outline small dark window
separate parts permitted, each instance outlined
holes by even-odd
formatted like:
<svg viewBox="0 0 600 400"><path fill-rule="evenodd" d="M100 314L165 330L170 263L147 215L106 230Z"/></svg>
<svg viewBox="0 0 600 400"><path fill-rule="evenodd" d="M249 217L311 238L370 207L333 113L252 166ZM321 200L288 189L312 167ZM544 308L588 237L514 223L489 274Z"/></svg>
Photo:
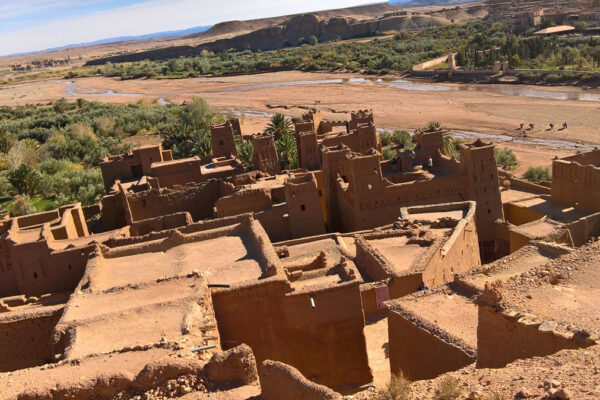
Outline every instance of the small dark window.
<svg viewBox="0 0 600 400"><path fill-rule="evenodd" d="M68 268L70 270L72 270L72 267L69 263Z"/></svg>
<svg viewBox="0 0 600 400"><path fill-rule="evenodd" d="M300 206L301 210L301 211L305 211L306 209L304 204L303 204Z"/></svg>
<svg viewBox="0 0 600 400"><path fill-rule="evenodd" d="M34 279L37 279L38 277L37 273L35 272L33 273Z"/></svg>
<svg viewBox="0 0 600 400"><path fill-rule="evenodd" d="M488 214L491 214L491 209L488 209Z"/></svg>

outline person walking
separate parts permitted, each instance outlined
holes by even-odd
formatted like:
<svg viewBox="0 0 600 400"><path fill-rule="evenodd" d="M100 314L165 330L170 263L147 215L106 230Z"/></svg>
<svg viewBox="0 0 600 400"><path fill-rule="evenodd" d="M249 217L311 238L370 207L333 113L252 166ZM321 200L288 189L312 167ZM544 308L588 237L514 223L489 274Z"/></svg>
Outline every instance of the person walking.
<svg viewBox="0 0 600 400"><path fill-rule="evenodd" d="M427 168L430 173L432 172L433 165L433 161L431 156L429 156L427 163Z"/></svg>

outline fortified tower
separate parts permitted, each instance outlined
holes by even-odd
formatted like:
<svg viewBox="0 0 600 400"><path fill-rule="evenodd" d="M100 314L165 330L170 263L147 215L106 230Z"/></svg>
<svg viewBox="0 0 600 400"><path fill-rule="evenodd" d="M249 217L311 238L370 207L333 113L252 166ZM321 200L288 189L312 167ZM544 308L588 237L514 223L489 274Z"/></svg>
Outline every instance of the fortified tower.
<svg viewBox="0 0 600 400"><path fill-rule="evenodd" d="M494 155L494 146L483 142L479 139L473 143L464 147L461 151L461 164L462 174L466 175L467 179L467 199L476 201L476 222L479 239L481 243L484 254L489 254L494 252L494 244L496 237L496 229L495 220L504 218L503 210L499 188L499 184L497 166Z"/></svg>
<svg viewBox="0 0 600 400"><path fill-rule="evenodd" d="M226 157L233 157L237 158L238 155L234 139L234 128L230 120L224 124L211 126L212 148L213 158ZM239 123L238 128L239 130Z"/></svg>
<svg viewBox="0 0 600 400"><path fill-rule="evenodd" d="M316 179L312 173L308 173L301 176L288 179L285 184L285 194L292 238L298 238L317 235L326 233L325 224L321 207Z"/></svg>
<svg viewBox="0 0 600 400"><path fill-rule="evenodd" d="M275 145L274 138L272 135L264 134L258 134L253 136L252 140L253 144L253 155L252 164L255 169L274 175L280 172L279 162Z"/></svg>

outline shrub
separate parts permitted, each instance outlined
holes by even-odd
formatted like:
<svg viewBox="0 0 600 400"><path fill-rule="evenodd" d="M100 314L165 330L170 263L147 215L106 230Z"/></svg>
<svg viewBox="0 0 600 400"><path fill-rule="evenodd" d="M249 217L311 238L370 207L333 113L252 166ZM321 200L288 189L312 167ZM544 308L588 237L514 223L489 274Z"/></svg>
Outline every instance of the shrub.
<svg viewBox="0 0 600 400"><path fill-rule="evenodd" d="M383 159L386 160L391 160L393 157L393 152L389 147L385 147L382 152Z"/></svg>
<svg viewBox="0 0 600 400"><path fill-rule="evenodd" d="M445 377L440 383L436 390L436 394L434 398L436 400L453 400L457 399L460 395L459 381L455 378L449 377Z"/></svg>
<svg viewBox="0 0 600 400"><path fill-rule="evenodd" d="M529 166L525 173L522 177L530 181L538 183L538 182L547 181L551 180L551 170L547 167L537 167Z"/></svg>
<svg viewBox="0 0 600 400"><path fill-rule="evenodd" d="M383 132L379 134L379 138L382 146L389 146L390 143L392 138L391 134L384 132Z"/></svg>
<svg viewBox="0 0 600 400"><path fill-rule="evenodd" d="M387 386L383 390L379 391L375 399L376 400L408 400L411 395L411 387L410 389L411 382L404 377L402 373L398 375L392 375L391 379Z"/></svg>
<svg viewBox="0 0 600 400"><path fill-rule="evenodd" d="M494 153L497 165L503 166L508 169L514 169L517 164L517 160L516 156L513 151L507 148L500 150L495 147Z"/></svg>
<svg viewBox="0 0 600 400"><path fill-rule="evenodd" d="M318 44L318 42L319 42L317 37L313 35L311 35L308 41L310 45L314 46Z"/></svg>
<svg viewBox="0 0 600 400"><path fill-rule="evenodd" d="M23 195L33 195L36 191L40 182L38 173L26 164L20 164L17 168L10 170L7 175L8 181L17 192L18 194Z"/></svg>
<svg viewBox="0 0 600 400"><path fill-rule="evenodd" d="M413 148L412 137L409 132L403 130L401 131L395 131L392 137L392 141L398 145L400 147L405 149L410 150Z"/></svg>
<svg viewBox="0 0 600 400"><path fill-rule="evenodd" d="M13 217L25 215L33 213L35 211L30 199L28 196L17 195L12 203L9 207L10 216Z"/></svg>

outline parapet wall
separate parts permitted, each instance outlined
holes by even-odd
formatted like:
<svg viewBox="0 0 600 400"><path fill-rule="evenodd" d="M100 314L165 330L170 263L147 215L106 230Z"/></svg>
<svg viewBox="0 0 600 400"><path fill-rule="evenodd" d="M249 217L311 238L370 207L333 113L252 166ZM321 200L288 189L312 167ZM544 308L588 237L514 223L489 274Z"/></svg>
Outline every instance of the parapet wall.
<svg viewBox="0 0 600 400"><path fill-rule="evenodd" d="M569 205L582 210L590 212L596 212L600 211L600 168L590 164L583 165L576 161L554 160L552 170L552 186L551 197L553 201Z"/></svg>
<svg viewBox="0 0 600 400"><path fill-rule="evenodd" d="M574 349L588 346L592 343L551 330L545 330L541 320L534 318L529 318L520 314L497 311L484 305L479 305L477 335L477 368L501 368L514 360L552 354L563 349Z"/></svg>
<svg viewBox="0 0 600 400"><path fill-rule="evenodd" d="M414 380L432 379L443 373L460 369L474 362L476 358L476 351L461 340L442 331L437 327L401 308L388 309L389 349L389 353L391 373L396 374L403 373L406 378Z"/></svg>

